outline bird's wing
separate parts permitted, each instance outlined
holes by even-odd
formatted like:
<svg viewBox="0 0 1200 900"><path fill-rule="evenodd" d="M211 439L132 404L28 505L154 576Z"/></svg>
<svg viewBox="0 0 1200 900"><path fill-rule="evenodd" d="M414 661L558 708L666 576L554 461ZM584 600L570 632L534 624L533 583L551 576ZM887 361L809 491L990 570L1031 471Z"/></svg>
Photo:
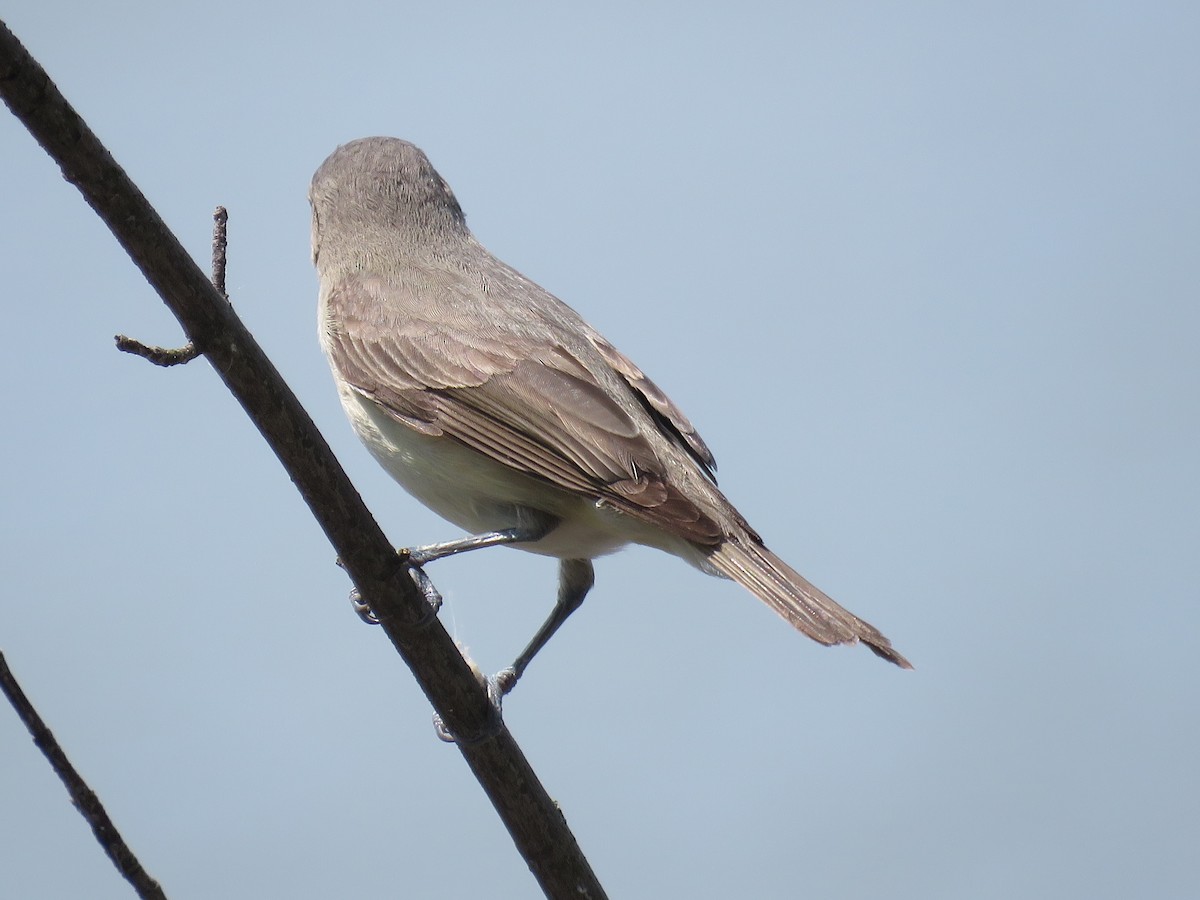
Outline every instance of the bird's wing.
<svg viewBox="0 0 1200 900"><path fill-rule="evenodd" d="M709 479L716 483L715 472L717 466L713 455L697 431L679 407L627 357L594 330L589 329L587 336L604 360L620 375L662 430L674 439L692 456Z"/></svg>
<svg viewBox="0 0 1200 900"><path fill-rule="evenodd" d="M349 278L329 292L326 343L339 374L359 393L377 402L397 421L424 433L452 438L503 464L646 521L701 546L716 546L724 537L719 524L673 486L668 469L632 414L615 401L584 363L557 341L534 341L493 328L462 327L412 318L403 321L381 317L378 292L404 289L368 279ZM658 424L669 422L668 438L682 445L703 468L712 456L681 413L633 364L604 342L601 357L613 370L612 384L628 388ZM612 361L624 362L624 372Z"/></svg>

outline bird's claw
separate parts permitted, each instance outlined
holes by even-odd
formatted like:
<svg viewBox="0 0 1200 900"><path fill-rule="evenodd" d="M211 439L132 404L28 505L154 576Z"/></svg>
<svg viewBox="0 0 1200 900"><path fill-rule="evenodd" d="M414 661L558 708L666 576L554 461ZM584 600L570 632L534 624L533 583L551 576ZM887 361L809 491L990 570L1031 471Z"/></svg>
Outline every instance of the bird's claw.
<svg viewBox="0 0 1200 900"><path fill-rule="evenodd" d="M370 606L362 597L358 589L354 588L350 593L350 601L355 612L363 622L369 625L379 625L380 623Z"/></svg>
<svg viewBox="0 0 1200 900"><path fill-rule="evenodd" d="M501 699L511 691L515 686L519 677L518 672L511 666L502 670L495 675L488 679L489 687L489 694L493 689Z"/></svg>
<svg viewBox="0 0 1200 900"><path fill-rule="evenodd" d="M455 735L446 725L439 713L433 714L433 722L436 734L440 740L465 746L475 745L496 735L503 728L502 705L503 696L512 686L502 687L501 678L509 670L505 670L496 676L487 678L485 682L487 693L492 709L489 724L473 736L465 737Z"/></svg>
<svg viewBox="0 0 1200 900"><path fill-rule="evenodd" d="M414 563L410 560L407 566L407 571L424 598L428 607L427 617L420 623L418 627L425 625L432 621L437 616L444 599L419 564Z"/></svg>
<svg viewBox="0 0 1200 900"><path fill-rule="evenodd" d="M425 616L414 627L421 628L435 620L444 599L420 566L408 559L406 569L426 602L428 610ZM355 612L364 623L371 625L380 625L379 620L368 602L364 599L356 586L350 593L350 601Z"/></svg>

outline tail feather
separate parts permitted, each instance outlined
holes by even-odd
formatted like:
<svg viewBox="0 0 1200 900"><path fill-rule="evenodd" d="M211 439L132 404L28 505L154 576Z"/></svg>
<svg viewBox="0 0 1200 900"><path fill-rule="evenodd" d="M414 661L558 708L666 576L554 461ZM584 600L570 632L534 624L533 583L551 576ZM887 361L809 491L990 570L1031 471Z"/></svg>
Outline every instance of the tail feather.
<svg viewBox="0 0 1200 900"><path fill-rule="evenodd" d="M809 582L768 549L755 541L735 538L727 540L709 554L708 560L715 568L748 589L804 634L825 645L861 642L877 655L903 668L912 669L911 665L903 656L893 649L889 640L873 626L850 613Z"/></svg>

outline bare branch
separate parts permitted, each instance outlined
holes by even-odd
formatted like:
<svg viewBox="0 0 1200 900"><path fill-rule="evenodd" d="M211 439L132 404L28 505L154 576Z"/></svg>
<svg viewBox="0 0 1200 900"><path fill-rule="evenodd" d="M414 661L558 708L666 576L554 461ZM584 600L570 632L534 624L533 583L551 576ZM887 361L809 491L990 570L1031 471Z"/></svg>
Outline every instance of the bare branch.
<svg viewBox="0 0 1200 900"><path fill-rule="evenodd" d="M41 751L67 789L73 804L88 823L99 843L123 877L133 886L139 897L149 900L166 900L166 896L158 883L144 868L120 834L98 798L70 762L51 731L30 702L12 673L2 652L0 652L0 690L7 698L30 733L35 744Z"/></svg>
<svg viewBox="0 0 1200 900"><path fill-rule="evenodd" d="M180 348L167 348L145 344L140 341L124 335L115 335L115 342L118 350L142 357L156 365L167 367L188 363L202 354L191 341ZM225 300L229 299L226 290L226 264L228 211L222 206L218 206L214 212L214 229L212 247L212 283Z"/></svg>
<svg viewBox="0 0 1200 900"><path fill-rule="evenodd" d="M483 687L438 619L422 626L428 607L397 555L303 408L216 288L206 278L133 183L9 30L0 22L0 94L100 216L268 441L333 545L351 577L450 732L464 739L456 745L492 802L547 897L602 899L606 895L580 850L558 807L549 797L506 727L496 728L494 710ZM397 760L390 758L380 763L395 766Z"/></svg>

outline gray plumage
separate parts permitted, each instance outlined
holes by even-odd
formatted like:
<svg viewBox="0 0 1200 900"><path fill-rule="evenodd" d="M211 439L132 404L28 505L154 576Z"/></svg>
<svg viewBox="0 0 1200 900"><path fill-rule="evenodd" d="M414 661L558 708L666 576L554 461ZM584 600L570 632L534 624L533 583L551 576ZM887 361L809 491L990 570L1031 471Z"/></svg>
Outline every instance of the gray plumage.
<svg viewBox="0 0 1200 900"><path fill-rule="evenodd" d="M653 382L569 307L488 252L472 235L453 192L417 147L398 139L375 137L340 146L317 170L309 192L313 213L313 257L320 279L320 333L346 412L366 446L402 485L435 512L475 534L541 521L552 526L542 539L515 546L568 561L590 560L632 542L661 548L713 574L734 578L808 636L824 644L863 642L882 658L909 667L878 630L841 607L775 556L716 487L714 457L687 418Z"/></svg>

